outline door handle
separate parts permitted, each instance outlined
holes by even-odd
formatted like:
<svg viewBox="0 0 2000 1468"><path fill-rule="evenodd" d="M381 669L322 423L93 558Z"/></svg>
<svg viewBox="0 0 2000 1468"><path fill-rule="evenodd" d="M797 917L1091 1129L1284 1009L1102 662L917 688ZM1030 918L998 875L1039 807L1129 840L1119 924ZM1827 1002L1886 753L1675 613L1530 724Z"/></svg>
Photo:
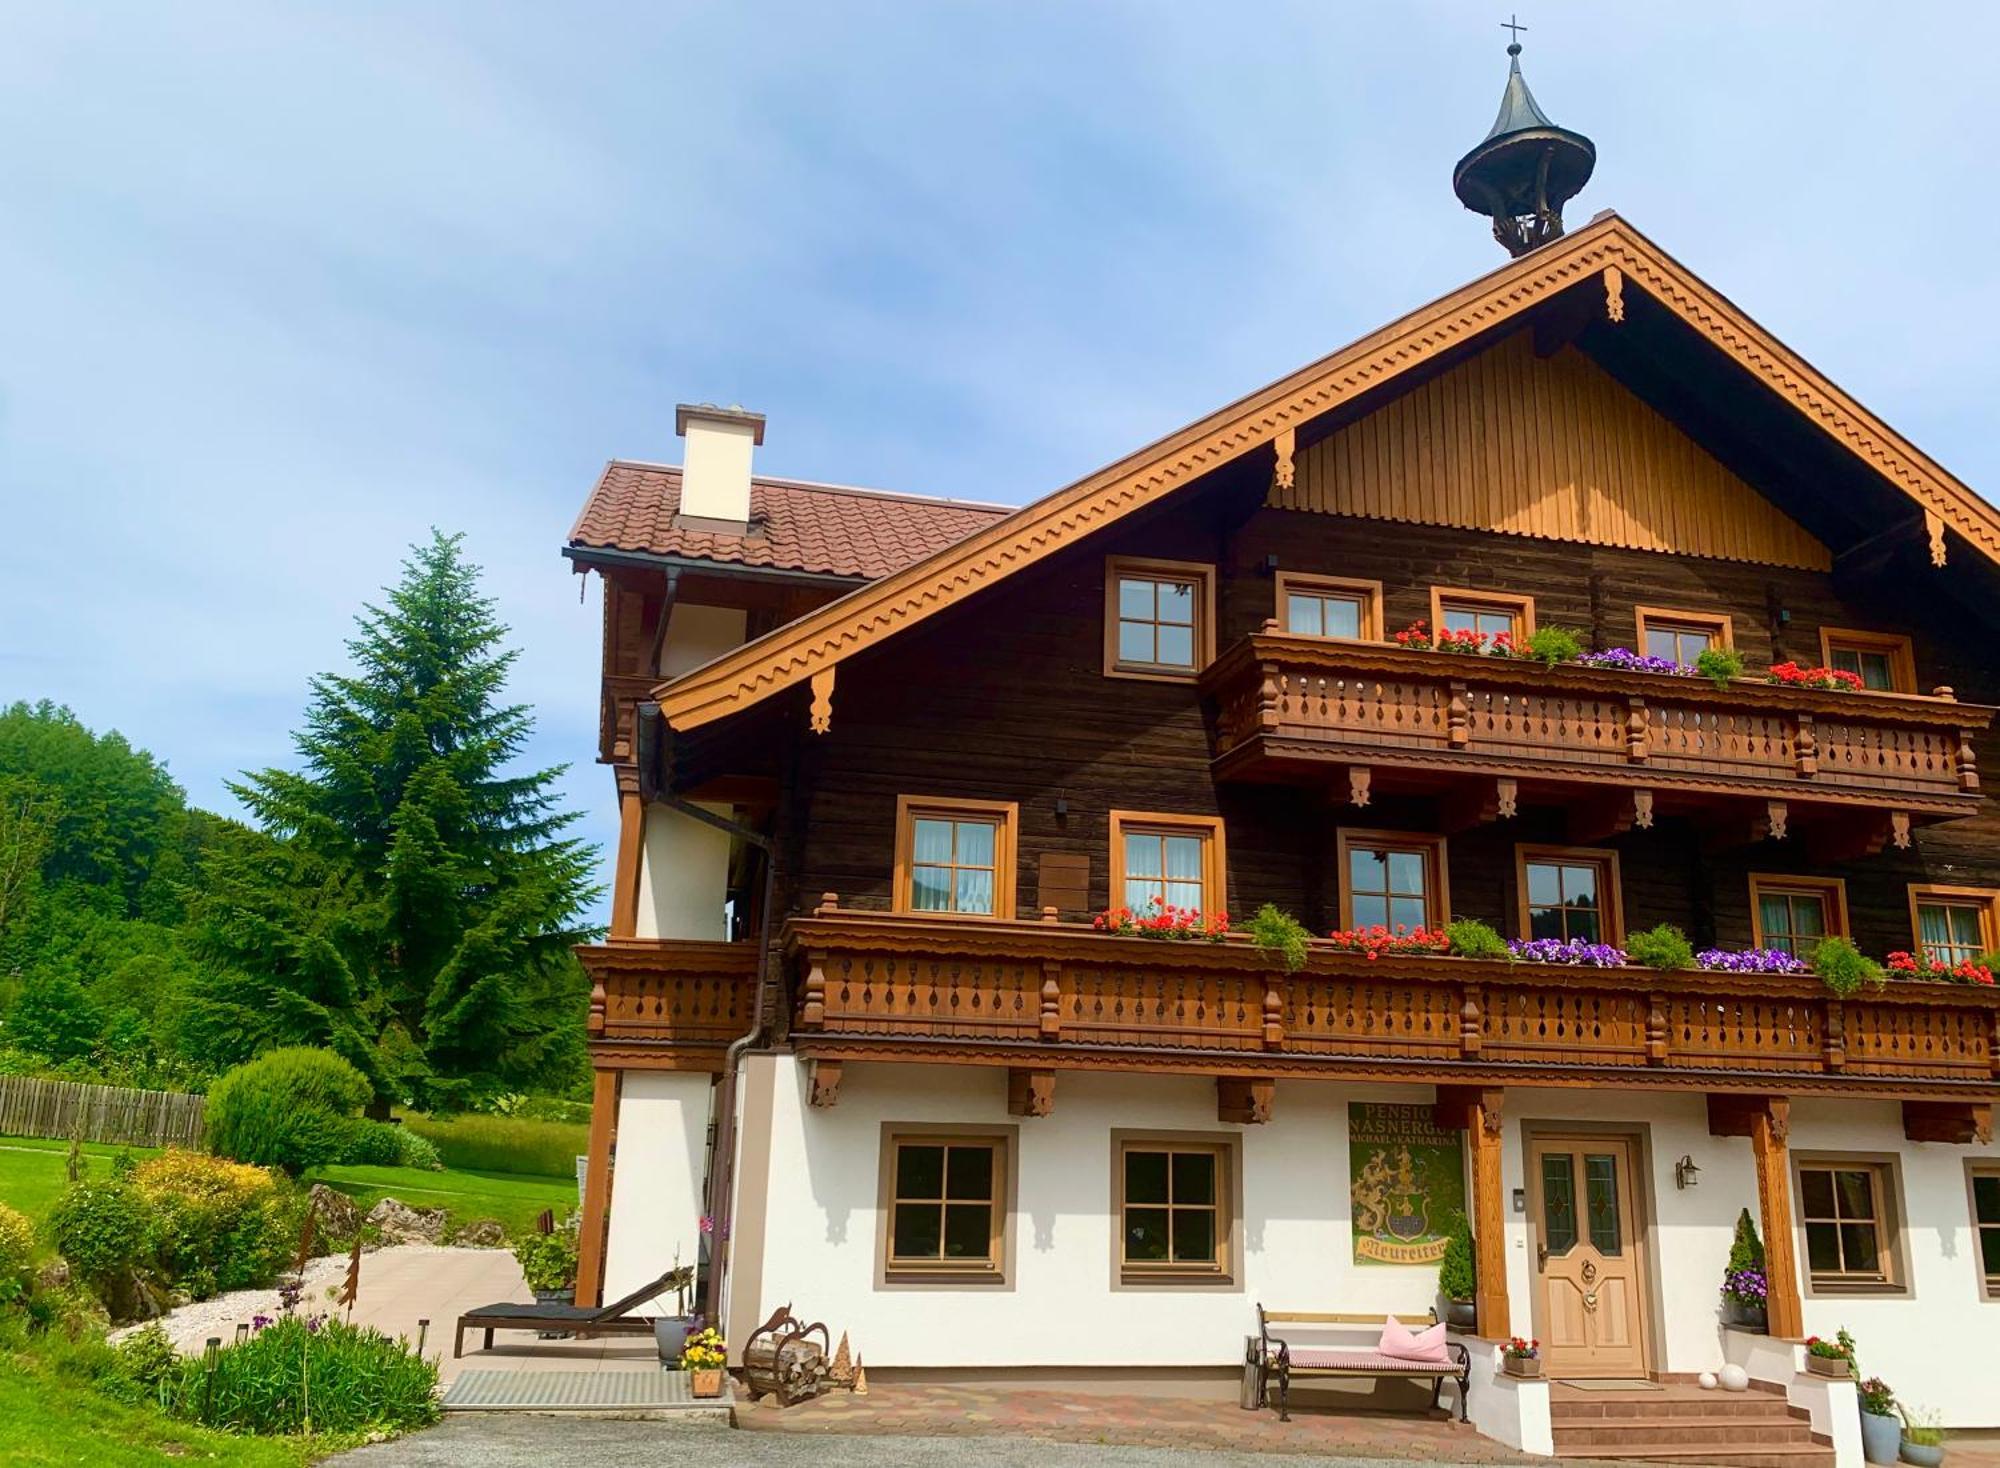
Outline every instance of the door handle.
<svg viewBox="0 0 2000 1468"><path fill-rule="evenodd" d="M1545 1271L1547 1260L1549 1256L1547 1245L1538 1243L1537 1250L1537 1263L1538 1271Z"/></svg>

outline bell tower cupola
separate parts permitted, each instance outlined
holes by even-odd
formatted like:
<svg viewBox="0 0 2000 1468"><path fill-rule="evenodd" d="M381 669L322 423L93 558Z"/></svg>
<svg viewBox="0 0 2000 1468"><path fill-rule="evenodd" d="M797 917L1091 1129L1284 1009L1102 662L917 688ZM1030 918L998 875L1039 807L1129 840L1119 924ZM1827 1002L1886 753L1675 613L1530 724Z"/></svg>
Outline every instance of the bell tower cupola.
<svg viewBox="0 0 2000 1468"><path fill-rule="evenodd" d="M1595 146L1588 137L1553 124L1534 99L1521 72L1519 33L1527 28L1512 20L1503 25L1515 35L1508 47L1509 70L1497 119L1485 139L1457 162L1453 174L1453 190L1465 207L1492 219L1494 236L1512 255L1519 256L1563 234L1562 206L1585 186L1595 166Z"/></svg>

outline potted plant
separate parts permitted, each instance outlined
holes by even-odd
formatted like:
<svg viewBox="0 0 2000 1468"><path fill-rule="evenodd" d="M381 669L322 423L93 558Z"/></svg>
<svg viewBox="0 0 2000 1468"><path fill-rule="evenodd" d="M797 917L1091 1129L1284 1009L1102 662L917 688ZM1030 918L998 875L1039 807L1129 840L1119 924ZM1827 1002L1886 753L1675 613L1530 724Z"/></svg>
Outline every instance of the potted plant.
<svg viewBox="0 0 2000 1468"><path fill-rule="evenodd" d="M570 1229L559 1227L548 1233L533 1232L522 1236L514 1242L513 1251L525 1279L537 1302L547 1304L568 1304L573 1302L578 1261L576 1233ZM537 1332L539 1340L567 1339L570 1333L563 1331Z"/></svg>
<svg viewBox="0 0 2000 1468"><path fill-rule="evenodd" d="M1877 1376L1858 1382L1857 1389L1861 1419L1862 1440L1865 1460L1871 1464L1888 1465L1898 1462L1903 1432L1902 1421L1897 1414L1893 1390Z"/></svg>
<svg viewBox="0 0 2000 1468"><path fill-rule="evenodd" d="M682 1349L680 1367L689 1374L691 1394L697 1398L715 1398L721 1395L727 1349L723 1336L714 1327L705 1327L688 1335Z"/></svg>
<svg viewBox="0 0 2000 1468"><path fill-rule="evenodd" d="M1503 1371L1508 1375L1525 1378L1539 1378L1542 1374L1542 1360L1539 1354L1539 1341L1512 1337L1503 1348Z"/></svg>
<svg viewBox="0 0 2000 1468"><path fill-rule="evenodd" d="M1721 1289L1724 1319L1727 1324L1742 1329L1759 1332L1766 1331L1768 1282L1766 1277L1764 1247L1746 1207L1740 1211Z"/></svg>
<svg viewBox="0 0 2000 1468"><path fill-rule="evenodd" d="M1939 1468L1944 1456L1945 1431L1938 1422L1938 1414L1934 1411L1913 1411L1899 1405L1898 1410L1904 1423L1900 1449L1902 1461L1920 1468Z"/></svg>
<svg viewBox="0 0 2000 1468"><path fill-rule="evenodd" d="M1466 1219L1460 1214L1448 1239L1440 1265L1439 1292L1444 1305L1443 1318L1451 1328L1466 1331L1477 1329L1476 1288L1477 1284L1476 1263L1472 1239Z"/></svg>
<svg viewBox="0 0 2000 1468"><path fill-rule="evenodd" d="M1843 1327L1836 1341L1829 1342L1815 1335L1806 1339L1806 1365L1810 1374L1840 1379L1849 1378L1853 1373L1852 1340Z"/></svg>

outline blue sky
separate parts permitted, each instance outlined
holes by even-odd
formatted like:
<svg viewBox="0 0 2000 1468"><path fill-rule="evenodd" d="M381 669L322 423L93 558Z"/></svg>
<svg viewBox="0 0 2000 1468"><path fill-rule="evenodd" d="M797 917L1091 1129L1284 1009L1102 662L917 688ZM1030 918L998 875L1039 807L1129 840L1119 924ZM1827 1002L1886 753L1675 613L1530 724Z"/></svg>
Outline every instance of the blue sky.
<svg viewBox="0 0 2000 1468"><path fill-rule="evenodd" d="M556 551L595 472L608 456L677 460L676 401L739 401L769 415L763 471L1016 503L1048 491L1499 263L1498 247L1449 194L1449 167L1489 126L1504 78L1502 10L1488 5L1175 4L221 5L0 7L0 699L50 697L154 750L202 805L233 811L226 778L286 758L310 673L340 665L353 614L430 525L465 531L522 649L515 691L539 709L538 759L574 762L567 784L599 841L613 826L609 776L592 764L598 619ZM1527 77L1553 118L1596 139L1600 167L1570 218L1614 206L1978 489L1995 495L2000 269L1991 146L2000 133L2000 5L1542 3L1524 11Z"/></svg>

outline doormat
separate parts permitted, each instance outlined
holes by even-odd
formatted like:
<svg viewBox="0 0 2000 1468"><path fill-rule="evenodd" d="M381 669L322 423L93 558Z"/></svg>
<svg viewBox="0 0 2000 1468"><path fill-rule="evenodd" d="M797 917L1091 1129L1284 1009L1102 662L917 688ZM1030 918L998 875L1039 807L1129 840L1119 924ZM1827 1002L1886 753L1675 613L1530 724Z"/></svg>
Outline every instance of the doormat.
<svg viewBox="0 0 2000 1468"><path fill-rule="evenodd" d="M1661 1391L1665 1388L1658 1382L1642 1379L1594 1378L1576 1379L1556 1378L1556 1384L1584 1391Z"/></svg>
<svg viewBox="0 0 2000 1468"><path fill-rule="evenodd" d="M688 1372L664 1371L476 1369L463 1370L444 1392L441 1405L444 1411L629 1412L669 1412L694 1416L718 1414L727 1420L733 1401L733 1393L718 1399L696 1399L690 1393Z"/></svg>

